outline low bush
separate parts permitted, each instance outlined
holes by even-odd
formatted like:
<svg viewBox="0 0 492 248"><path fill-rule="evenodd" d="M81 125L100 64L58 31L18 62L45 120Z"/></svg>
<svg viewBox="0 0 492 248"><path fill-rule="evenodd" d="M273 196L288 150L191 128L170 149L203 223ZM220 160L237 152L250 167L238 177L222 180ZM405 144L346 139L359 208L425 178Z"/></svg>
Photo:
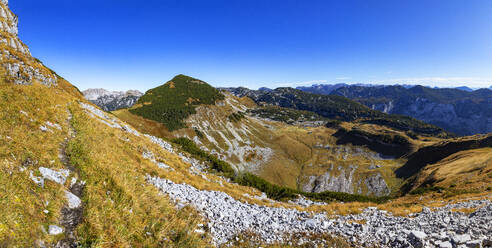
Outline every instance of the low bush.
<svg viewBox="0 0 492 248"><path fill-rule="evenodd" d="M236 112L238 113L232 113L232 114L228 116L229 121L234 122L238 122L244 118L245 118L245 117L244 113L240 112Z"/></svg>
<svg viewBox="0 0 492 248"><path fill-rule="evenodd" d="M420 187L410 192L410 194L415 195L420 195L431 192L441 192L445 189L442 187L436 186L432 186L430 187Z"/></svg>

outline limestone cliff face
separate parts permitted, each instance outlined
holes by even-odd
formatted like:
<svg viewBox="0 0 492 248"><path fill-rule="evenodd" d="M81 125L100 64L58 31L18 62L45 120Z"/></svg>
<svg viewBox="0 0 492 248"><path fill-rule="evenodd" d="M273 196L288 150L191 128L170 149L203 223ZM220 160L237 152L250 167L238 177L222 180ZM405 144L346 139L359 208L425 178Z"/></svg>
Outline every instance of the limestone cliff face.
<svg viewBox="0 0 492 248"><path fill-rule="evenodd" d="M303 192L310 192L319 193L329 191L340 192L373 196L385 196L390 194L391 192L385 181L379 172L372 173L363 180L360 178L357 180L354 174L358 168L355 166L350 166L346 169L338 166L337 173L332 169L324 174L319 176L310 176L307 181L302 187Z"/></svg>
<svg viewBox="0 0 492 248"><path fill-rule="evenodd" d="M34 81L48 86L57 84L57 77L52 71L47 68L38 60L32 57L28 47L18 38L18 17L8 8L8 0L0 0L0 61L1 67L6 71L6 80L18 84L32 84Z"/></svg>

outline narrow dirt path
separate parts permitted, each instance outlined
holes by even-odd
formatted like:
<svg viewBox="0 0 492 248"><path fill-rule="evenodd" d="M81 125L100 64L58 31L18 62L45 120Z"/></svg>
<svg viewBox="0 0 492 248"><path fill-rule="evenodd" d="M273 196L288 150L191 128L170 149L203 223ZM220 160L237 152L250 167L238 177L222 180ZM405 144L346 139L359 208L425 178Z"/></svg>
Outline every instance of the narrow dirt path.
<svg viewBox="0 0 492 248"><path fill-rule="evenodd" d="M78 243L77 239L76 228L83 220L83 205L82 203L77 207L70 207L70 204L63 207L61 211L61 215L60 224L64 227L65 231L65 238L61 240L56 244L56 248L74 248L78 247ZM77 197L81 199L84 191L85 183L79 179L79 174L76 168L70 163L70 159L67 155L67 148L70 141L72 139L76 136L76 132L73 127L71 123L72 116L71 112L67 108L68 114L67 122L69 128L68 135L65 139L60 148L59 154L59 158L64 165L66 169L70 170L71 173L76 180L72 179L70 183L69 192Z"/></svg>

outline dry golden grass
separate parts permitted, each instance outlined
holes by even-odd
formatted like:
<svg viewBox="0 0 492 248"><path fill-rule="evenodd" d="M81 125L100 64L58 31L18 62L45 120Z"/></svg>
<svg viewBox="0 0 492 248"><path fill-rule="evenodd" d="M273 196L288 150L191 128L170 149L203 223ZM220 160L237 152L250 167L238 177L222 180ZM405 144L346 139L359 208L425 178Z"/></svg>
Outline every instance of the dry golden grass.
<svg viewBox="0 0 492 248"><path fill-rule="evenodd" d="M458 212L468 214L474 213L477 209L478 208L461 208L459 209L453 209L450 211L454 212Z"/></svg>
<svg viewBox="0 0 492 248"><path fill-rule="evenodd" d="M145 173L156 174L165 177L165 172L155 172L158 168L141 157L142 150L120 140L126 133L111 129L89 117L78 107L77 101L81 99L76 89L67 83L50 88L37 84L30 86L13 85L8 83L0 82L0 178L0 204L8 207L8 211L0 211L0 247L33 247L37 241L42 241L47 245L56 243L63 235L51 236L46 233L49 225L59 225L60 210L66 203L64 187L46 179L44 188L38 186L29 177L30 172L38 176L38 168L42 166L54 169L65 168L58 155L62 144L68 135L68 110L69 104L73 115L73 123L78 135L68 143L70 158L83 180L87 182L82 200L84 205L84 220L76 232L83 244L99 247L210 247L210 240L195 233L196 224L203 221L193 209L186 208L178 212L171 203L152 186L147 185L144 179ZM42 132L39 127L47 121L59 124L63 130L52 128L47 132ZM158 149L141 137L136 143L143 147L142 141L152 149Z"/></svg>
<svg viewBox="0 0 492 248"><path fill-rule="evenodd" d="M229 242L220 247L229 247L254 248L258 247L273 248L286 248L301 247L305 248L320 247L345 248L352 247L357 246L349 243L342 238L341 238L327 234L298 233L284 237L285 242L281 243L271 244L267 244L261 241L261 239L253 232L244 232L234 238ZM312 242L304 242L300 240L304 240L308 239Z"/></svg>
<svg viewBox="0 0 492 248"><path fill-rule="evenodd" d="M63 191L57 184L47 181L44 188L38 187L29 177L30 170L37 176L37 169L41 166L57 169L64 168L58 157L60 146L67 134L66 118L67 120L66 103L71 99L64 95L63 91L55 88L49 89L44 86L36 84L28 87L8 84L1 80L0 85L0 135L0 206L8 206L8 211L0 211L0 247L28 247L33 245L36 240L41 239L47 242L55 242L59 237L48 236L43 230L47 230L48 225L57 223L60 210L65 202ZM42 132L39 127L47 121L61 125L62 130L51 128L52 132ZM44 214L43 210L49 210L48 214Z"/></svg>
<svg viewBox="0 0 492 248"><path fill-rule="evenodd" d="M475 189L483 191L492 186L492 148L481 148L483 149L478 149L463 151L452 155L438 162L438 163L426 166L419 174L417 179L416 186L429 181L434 182L434 185L448 188L452 188L457 191L462 190L470 190Z"/></svg>
<svg viewBox="0 0 492 248"><path fill-rule="evenodd" d="M131 247L135 246L156 247L164 246L169 247L205 247L208 239L203 239L197 234L193 232L197 224L202 221L195 211L189 208L177 211L171 203L162 196L156 188L146 183L145 174L162 174L157 166L142 158L141 154L147 143L141 137L128 137L122 131L106 127L89 117L75 104L71 109L74 115L72 123L78 135L69 143L69 152L73 163L80 171L87 183L83 200L85 204L85 216L84 221L78 228L79 233L84 237L83 243L98 247ZM132 139L128 142L123 142L124 138Z"/></svg>

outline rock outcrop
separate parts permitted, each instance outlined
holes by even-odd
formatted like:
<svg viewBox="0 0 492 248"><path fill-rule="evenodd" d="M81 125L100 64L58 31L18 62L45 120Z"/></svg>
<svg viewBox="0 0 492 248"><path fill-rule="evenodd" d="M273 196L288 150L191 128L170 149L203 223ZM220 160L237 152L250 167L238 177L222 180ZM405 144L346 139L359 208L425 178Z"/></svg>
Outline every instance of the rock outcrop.
<svg viewBox="0 0 492 248"><path fill-rule="evenodd" d="M367 190L370 195L378 196L385 196L390 194L390 190L384 179L381 175L380 173L375 173L370 176L364 180Z"/></svg>
<svg viewBox="0 0 492 248"><path fill-rule="evenodd" d="M0 62L1 66L6 72L7 77L6 80L17 84L32 84L34 81L48 86L57 84L57 75L46 67L38 60L32 57L28 47L18 38L18 17L8 8L8 0L2 0L0 3Z"/></svg>
<svg viewBox="0 0 492 248"><path fill-rule="evenodd" d="M333 171L329 172L317 177L313 176L309 177L309 182L303 187L303 191L307 192L311 192L320 193L325 191L329 191L350 193L354 193L353 180L353 175L357 167L355 166L350 166L347 171L341 168L337 168L340 174L338 176L333 174Z"/></svg>
<svg viewBox="0 0 492 248"><path fill-rule="evenodd" d="M374 196L386 196L391 193L389 188L384 179L379 172L372 173L363 180L359 178L358 182L354 175L358 167L356 166L349 166L349 168L345 169L338 167L337 171L331 170L320 176L310 176L301 189L305 192L310 192L319 193L327 191L362 194L365 190L365 195Z"/></svg>

